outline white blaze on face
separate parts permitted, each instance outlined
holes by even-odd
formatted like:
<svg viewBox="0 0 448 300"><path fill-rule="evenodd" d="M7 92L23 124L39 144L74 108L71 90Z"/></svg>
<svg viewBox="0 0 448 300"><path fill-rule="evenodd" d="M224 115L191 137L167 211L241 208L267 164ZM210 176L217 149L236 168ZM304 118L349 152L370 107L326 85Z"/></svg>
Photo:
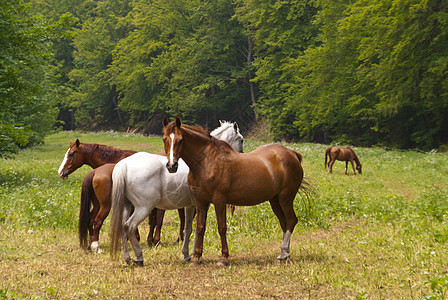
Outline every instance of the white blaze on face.
<svg viewBox="0 0 448 300"><path fill-rule="evenodd" d="M61 178L62 176L62 171L64 167L67 160L68 154L68 153L70 149L68 149L60 166L58 170L58 173Z"/></svg>
<svg viewBox="0 0 448 300"><path fill-rule="evenodd" d="M173 163L174 158L173 154L174 144L174 133L171 133L170 136L171 141L170 150L170 156L169 160L170 166L172 166L174 162Z"/></svg>

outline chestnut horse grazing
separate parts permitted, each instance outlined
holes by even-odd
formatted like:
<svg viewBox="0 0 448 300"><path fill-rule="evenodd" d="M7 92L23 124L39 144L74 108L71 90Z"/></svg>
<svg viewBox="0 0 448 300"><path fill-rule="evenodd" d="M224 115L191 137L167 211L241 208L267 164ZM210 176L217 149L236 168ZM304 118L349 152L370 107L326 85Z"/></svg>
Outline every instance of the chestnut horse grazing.
<svg viewBox="0 0 448 300"><path fill-rule="evenodd" d="M291 235L298 221L293 208L293 202L298 191L302 185L303 171L301 164L302 157L299 153L280 145L268 145L262 146L249 153L238 153L227 143L214 138L200 126L192 126L182 125L179 118L169 124L166 116L163 120L164 131L163 140L168 161L166 167L170 173L176 173L181 157L191 169L188 175L188 183L193 196L197 212L197 223L194 255L190 264L199 264L201 259L208 207L212 202L215 208L222 248L222 254L217 265L227 265L229 253L226 235L226 204L241 206L250 206L269 201L273 210L280 222L283 233L283 240L281 246L281 252L277 259L284 260L290 257L290 241Z"/></svg>
<svg viewBox="0 0 448 300"><path fill-rule="evenodd" d="M353 169L354 175L356 175L356 173L353 161L355 161L356 165L356 170L362 175L362 165L358 157L353 149L349 147L345 148L333 147L328 147L325 152L325 167L329 169L328 173L332 173L332 168L336 160L342 161L346 162L345 174L347 174L348 162L352 163L351 164ZM329 158L328 164L327 162L327 158Z"/></svg>

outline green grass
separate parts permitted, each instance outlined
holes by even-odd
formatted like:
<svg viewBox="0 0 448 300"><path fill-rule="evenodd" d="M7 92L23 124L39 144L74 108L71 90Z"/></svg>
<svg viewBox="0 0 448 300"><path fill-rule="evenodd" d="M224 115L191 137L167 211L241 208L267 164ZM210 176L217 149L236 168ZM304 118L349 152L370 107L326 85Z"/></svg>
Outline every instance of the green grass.
<svg viewBox="0 0 448 300"><path fill-rule="evenodd" d="M210 209L204 246L203 266L192 268L181 263L180 245L176 244L179 222L176 211L167 211L162 236L162 247L148 248L143 241L145 268L126 267L121 261L110 260L109 253L108 218L100 234L100 245L105 250L101 255L86 254L78 247L77 228L81 181L90 168L85 166L69 176L65 181L58 177L57 170L70 141L79 138L81 142L93 142L140 151L157 152L162 150L161 138L105 132L99 133L61 132L47 137L45 145L21 151L14 159L0 159L0 295L0 299L109 298L259 298L364 299L442 299L448 295L448 186L448 155L427 154L410 151L389 151L378 148L354 148L363 164L363 175L344 175L345 163L336 162L331 175L324 168L324 150L329 145L309 144L284 144L303 154L305 175L313 187L314 193L310 201L298 195L294 205L300 221L291 239L291 260L285 263L274 260L279 253L282 234L278 223L268 203L252 207L237 207L234 216L228 216L228 238L230 254L230 266L221 269L215 266L220 254L220 242L213 208ZM251 151L263 143L253 140L245 140L245 151ZM142 222L141 229L143 236L147 235L148 225Z"/></svg>

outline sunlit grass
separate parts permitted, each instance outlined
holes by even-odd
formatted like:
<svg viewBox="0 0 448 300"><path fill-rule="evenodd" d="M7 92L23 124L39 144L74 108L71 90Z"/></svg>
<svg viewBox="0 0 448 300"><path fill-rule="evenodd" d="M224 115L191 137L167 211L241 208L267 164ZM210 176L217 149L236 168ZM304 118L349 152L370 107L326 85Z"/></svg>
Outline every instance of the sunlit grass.
<svg viewBox="0 0 448 300"><path fill-rule="evenodd" d="M204 247L203 265L198 268L189 268L181 263L180 245L173 242L177 239L179 222L176 211L167 212L162 235L162 247L148 248L143 237L145 268L125 267L120 261L112 261L109 256L108 218L100 234L100 245L105 251L100 255L85 254L78 246L77 229L81 182L90 168L85 166L74 173L65 181L58 177L57 170L70 141L78 138L83 142L93 142L140 151L158 152L162 150L162 138L109 132L99 133L61 132L47 137L46 144L22 151L13 160L0 159L0 298L152 298L226 298L261 298L364 299L420 299L426 296L446 293L444 274L448 272L448 180L448 155L427 154L410 151L389 151L378 148L354 148L364 166L362 175L344 175L345 163L336 161L333 174L328 174L324 167L324 150L329 145L311 144L284 144L303 154L303 165L307 181L313 186L313 196L309 203L298 195L294 206L300 221L291 239L291 261L282 264L274 259L279 253L282 234L280 227L268 203L252 207L237 207L233 216L228 216L228 239L231 258L229 268L215 267L221 249L213 205L209 211ZM250 151L263 143L246 139L245 150ZM141 225L142 235L147 235L147 223Z"/></svg>

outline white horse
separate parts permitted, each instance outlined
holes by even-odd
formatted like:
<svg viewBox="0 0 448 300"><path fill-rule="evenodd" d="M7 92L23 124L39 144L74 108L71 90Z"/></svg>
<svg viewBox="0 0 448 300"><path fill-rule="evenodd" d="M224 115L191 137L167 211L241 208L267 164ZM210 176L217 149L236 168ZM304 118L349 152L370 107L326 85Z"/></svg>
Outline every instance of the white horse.
<svg viewBox="0 0 448 300"><path fill-rule="evenodd" d="M183 159L178 162L177 173L169 173L166 169L167 157L163 156L140 152L126 158L117 163L112 174L113 187L112 194L112 209L110 229L111 233L111 255L116 254L120 247L119 241L121 236L123 251L123 258L128 265L132 263L127 240L130 242L136 257L135 264L139 266L143 266L142 250L135 235L136 228L149 214L153 208L168 210L185 208L185 220L184 239L182 247L183 261L190 261L189 244L195 210L193 199L187 181L189 169ZM243 152L243 137L240 133L236 123L224 122L220 121L221 126L213 131L211 135L229 142L236 151ZM130 216L131 203L134 207L134 212Z"/></svg>

